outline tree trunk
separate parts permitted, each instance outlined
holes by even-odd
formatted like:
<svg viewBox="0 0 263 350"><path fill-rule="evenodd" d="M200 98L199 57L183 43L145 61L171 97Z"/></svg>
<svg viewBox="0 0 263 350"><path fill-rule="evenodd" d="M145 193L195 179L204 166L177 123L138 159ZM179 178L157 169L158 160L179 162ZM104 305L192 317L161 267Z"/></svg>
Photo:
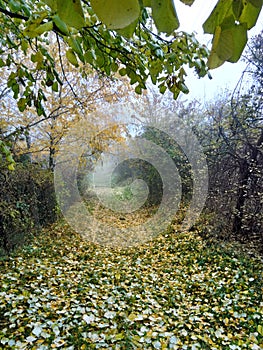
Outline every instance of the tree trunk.
<svg viewBox="0 0 263 350"><path fill-rule="evenodd" d="M233 232L237 234L243 233L242 232L242 224L244 212L244 207L246 198L247 188L249 176L249 165L247 161L248 160L240 160L240 169L239 188L237 194L237 198L234 217L233 224Z"/></svg>

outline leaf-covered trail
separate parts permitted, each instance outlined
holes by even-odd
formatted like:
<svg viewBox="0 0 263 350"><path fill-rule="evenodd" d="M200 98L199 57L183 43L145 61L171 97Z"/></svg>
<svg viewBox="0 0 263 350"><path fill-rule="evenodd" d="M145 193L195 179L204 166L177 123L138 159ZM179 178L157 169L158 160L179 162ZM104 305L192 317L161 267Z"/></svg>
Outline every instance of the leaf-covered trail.
<svg viewBox="0 0 263 350"><path fill-rule="evenodd" d="M195 233L180 234L166 233L152 241L137 247L116 250L89 244L64 225L54 228L35 240L34 244L11 257L1 262L0 321L0 348L9 349L48 349L52 348L73 349L252 349L263 349L263 312L262 285L263 269L260 261L249 259L230 248L224 248L218 245L207 246L203 240Z"/></svg>

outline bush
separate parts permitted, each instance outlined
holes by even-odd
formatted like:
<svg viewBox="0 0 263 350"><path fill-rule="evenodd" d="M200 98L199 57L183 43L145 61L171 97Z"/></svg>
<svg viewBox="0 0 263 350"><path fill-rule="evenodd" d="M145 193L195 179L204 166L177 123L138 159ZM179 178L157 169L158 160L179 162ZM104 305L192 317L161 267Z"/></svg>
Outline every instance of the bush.
<svg viewBox="0 0 263 350"><path fill-rule="evenodd" d="M53 177L50 171L42 169L40 166L31 164L17 164L15 171L9 171L6 169L0 169L1 192L0 195L0 248L3 253L8 253L17 247L25 243L30 237L34 231L56 220L56 201L53 182Z"/></svg>

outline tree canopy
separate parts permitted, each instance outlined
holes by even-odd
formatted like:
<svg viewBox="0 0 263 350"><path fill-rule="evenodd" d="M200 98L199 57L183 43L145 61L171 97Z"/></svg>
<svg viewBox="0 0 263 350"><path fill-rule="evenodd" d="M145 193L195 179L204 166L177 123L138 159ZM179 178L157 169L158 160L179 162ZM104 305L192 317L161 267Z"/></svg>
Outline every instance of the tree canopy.
<svg viewBox="0 0 263 350"><path fill-rule="evenodd" d="M206 75L209 68L217 67L226 61L235 62L239 59L247 40L247 30L255 25L262 6L262 0L220 0L203 26L205 33L213 34L213 43L211 52L197 41L192 34L177 31L180 25L173 0L127 0L122 2L98 0L87 1L81 0L44 0L40 1L22 0L0 1L1 49L0 67L8 67L11 71L7 84L13 91L21 111L34 102L39 114L44 114L43 102L45 97L41 89L35 90L35 80L41 78L41 84L57 90L62 81L54 61L53 53L49 48L49 42L56 42L61 55L65 54L69 62L81 70L84 64L89 64L96 70L110 76L117 72L122 76L128 76L131 84L135 84L135 91L139 93L146 88L146 81L150 77L153 83L158 85L160 92L164 93L168 88L177 97L180 91L187 93L188 89L184 82L185 64L195 69L199 77ZM17 56L31 55L31 65L17 64ZM180 0L187 5L192 5L194 0Z"/></svg>
<svg viewBox="0 0 263 350"><path fill-rule="evenodd" d="M83 79L87 76L87 66L102 75L118 78L125 76L138 94L142 93L149 78L162 94L168 89L176 99L180 92L188 93L188 88L185 83L186 67L194 69L199 78L209 74L209 69L216 68L226 61L235 62L239 60L247 40L247 31L255 25L262 7L263 0L219 0L203 27L205 32L213 35L213 40L211 53L206 46L198 42L193 34L180 31L180 23L176 11L176 3L171 0L128 0L124 1L84 0L43 0L39 1L25 0L0 1L0 67L4 77L0 94L1 98L11 90L20 112L32 107L36 109L38 116L48 117L45 105L47 101L46 88L58 93L64 85L69 85L74 95L78 95L66 76L64 56L69 63L77 68ZM11 157L5 142L0 140L0 149L12 169ZM195 0L180 0L186 5L191 6Z"/></svg>

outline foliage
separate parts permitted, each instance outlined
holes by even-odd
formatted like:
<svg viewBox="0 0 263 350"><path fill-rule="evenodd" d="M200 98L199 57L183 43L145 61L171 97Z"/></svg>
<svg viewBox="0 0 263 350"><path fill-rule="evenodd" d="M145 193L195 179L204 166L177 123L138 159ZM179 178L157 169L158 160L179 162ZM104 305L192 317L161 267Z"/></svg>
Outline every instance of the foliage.
<svg viewBox="0 0 263 350"><path fill-rule="evenodd" d="M144 181L147 185L149 192L149 194L145 205L149 206L158 205L160 204L163 195L162 190L163 184L160 175L156 169L150 163L137 158L122 162L115 170L116 176L116 182L117 186L121 186L124 182L128 191L129 187L127 185L124 180L125 180L131 183L136 179L140 179ZM129 191L126 195L128 196ZM118 178L120 179L118 182Z"/></svg>
<svg viewBox="0 0 263 350"><path fill-rule="evenodd" d="M140 95L145 88L147 80L151 79L152 83L158 86L159 92L164 93L168 88L176 99L180 92L188 93L188 88L185 84L185 66L193 67L200 78L208 74L208 67L214 68L226 61L237 62L247 41L246 33L256 22L262 6L262 0L234 0L228 1L220 0L212 13L204 24L204 31L214 35L212 51L207 65L209 51L205 46L198 43L193 34L178 32L179 20L172 0L157 1L129 0L122 2L114 0L109 3L101 0L86 1L58 0L13 0L8 2L0 0L0 39L1 45L0 56L0 67L7 75L6 89L11 90L21 113L31 107L35 108L38 116L48 117L47 103L48 99L47 89L59 94L62 84L70 84L65 74L64 57L73 66L78 68L79 73L84 76L87 65L106 76L128 76L131 85L135 85L135 91ZM6 142L2 139L1 151L5 154ZM181 0L185 5L192 5L193 0ZM9 168L13 169L13 160L10 156ZM156 27L159 32L165 32L169 37L156 33ZM59 62L55 57L57 50L59 54ZM57 47L54 55L53 46ZM26 60L30 56L30 61Z"/></svg>
<svg viewBox="0 0 263 350"><path fill-rule="evenodd" d="M171 0L166 0L162 2L154 1L142 1L132 0L121 3L115 0L106 6L105 1L95 0L90 2L82 1L72 1L50 0L34 2L29 0L7 2L1 1L0 5L2 33L1 38L1 67L7 67L12 68L8 81L8 85L12 90L22 110L33 103L40 115L45 114L44 106L45 94L40 87L37 92L34 88L36 71L41 73L43 84L55 90L62 82L61 76L57 71L53 54L48 46L50 42L54 42L60 48L62 38L67 47L61 54L66 56L69 62L73 65L81 68L83 64L89 64L95 69L109 75L118 71L120 75L127 75L130 79L131 84L136 84L135 91L139 93L144 89L147 78L151 77L153 83L158 85L161 92L168 88L177 97L180 91L187 92L188 88L184 84L184 71L183 66L187 64L195 68L199 76L204 76L207 72L205 61L208 53L205 47L201 46L191 34L174 32L179 26L176 10ZM254 25L262 5L262 1L227 1L219 0L218 4L204 25L205 32L214 34L214 40L212 52L210 59L211 67L217 66L214 56L217 55L221 63L226 60L237 61L246 43L246 31ZM173 36L173 38L165 39L150 30L149 21L152 17L159 31ZM15 53L24 56L30 53L32 65L17 64ZM190 6L194 1L182 1Z"/></svg>
<svg viewBox="0 0 263 350"><path fill-rule="evenodd" d="M39 166L26 164L27 165L17 164L15 170L10 172L6 169L1 169L0 176L1 183L0 206L0 249L6 254L18 246L25 243L30 237L34 229L44 226L55 221L56 217L56 202L54 194L52 175L47 170L43 170Z"/></svg>
<svg viewBox="0 0 263 350"><path fill-rule="evenodd" d="M146 244L126 250L103 248L84 241L63 223L50 231L46 230L34 243L1 263L0 322L0 344L6 349L47 349L61 347L65 349L213 349L241 349L248 348L258 350L263 347L262 266L260 259L252 259L240 252L234 252L233 248L220 245L207 246L197 233L177 234L171 230Z"/></svg>
<svg viewBox="0 0 263 350"><path fill-rule="evenodd" d="M166 134L163 132L154 128L148 127L146 125L143 132L141 136L150 141L156 144L166 151L170 159L172 159L179 173L182 186L182 203L183 201L185 206L191 197L193 179L192 178L191 167L187 158L180 146ZM156 204L156 202L160 202L160 198L162 198L162 184L159 173L154 169L149 169L145 168L144 171L148 175L150 182L150 192L153 198L150 200L150 204ZM168 120L160 120L160 126ZM176 123L170 125L170 129L174 128ZM165 163L163 165L165 168Z"/></svg>
<svg viewBox="0 0 263 350"><path fill-rule="evenodd" d="M4 142L5 141L0 140L0 164L4 164L8 170L14 170L14 165L15 163L11 152L9 146L8 148L8 143Z"/></svg>
<svg viewBox="0 0 263 350"><path fill-rule="evenodd" d="M146 80L150 77L154 84L158 84L159 88L162 92L167 88L174 93L175 97L182 91L188 92L184 82L185 72L183 68L185 64L195 68L199 76L204 76L207 72L205 61L207 57L207 49L199 44L192 34L178 33L172 38L165 39L154 33L148 24L150 16L145 8L139 9L140 17L131 40L118 32L107 29L99 20L89 3L77 1L78 11L72 9L72 1L63 2L63 6L55 1L47 1L48 6L42 1L37 2L25 1L14 2L10 5L2 1L0 5L2 29L1 67L7 67L11 70L8 81L8 87L14 92L14 98L18 100L18 105L22 111L28 106L34 105L39 115L46 115L44 106L46 99L45 94L42 88L34 89L36 78L40 74L42 84L55 90L63 83L63 75L59 74L53 53L49 46L50 43L55 43L60 52L60 57L66 57L72 65L78 67L81 73L84 63L105 74L111 75L117 72L122 76L128 76L132 85L136 84L135 91L139 93L146 88ZM15 53L23 57L30 55L31 64L17 64ZM62 40L65 44L65 49L62 44ZM111 9L115 8L111 3Z"/></svg>
<svg viewBox="0 0 263 350"><path fill-rule="evenodd" d="M50 169L54 171L55 163L55 158L61 141L72 126L77 124L81 120L85 120L89 131L93 130L95 134L99 125L109 122L113 117L94 113L97 108L99 103L107 104L112 103L122 96L126 86L125 82L121 88L116 82L112 82L107 77L100 77L86 67L82 72L82 76L78 73L77 69L68 63L65 57L60 58L56 45L49 45L53 53L56 66L60 61L63 63L64 75L62 80L65 84L57 91L41 85L41 80L37 80L35 84L35 89L41 87L46 97L45 108L46 117L39 116L33 107L27 109L23 111L14 104L11 97L11 91L8 91L2 96L0 108L1 113L0 122L0 137L3 143L8 141L11 146L11 150L16 160L26 156L33 161L41 162ZM7 82L7 73L5 70L2 75L2 83ZM25 58L23 64L30 64L30 58ZM95 152L96 145L95 141L90 150ZM57 67L57 71L62 74L61 67ZM22 64L22 60L17 58L17 62Z"/></svg>
<svg viewBox="0 0 263 350"><path fill-rule="evenodd" d="M251 28L255 25L263 4L262 0L236 0L230 1L220 0L203 26L205 33L209 33L214 34L212 48L208 63L210 68L215 68L226 62L224 61L234 62L238 61L244 49L247 42L247 30Z"/></svg>

